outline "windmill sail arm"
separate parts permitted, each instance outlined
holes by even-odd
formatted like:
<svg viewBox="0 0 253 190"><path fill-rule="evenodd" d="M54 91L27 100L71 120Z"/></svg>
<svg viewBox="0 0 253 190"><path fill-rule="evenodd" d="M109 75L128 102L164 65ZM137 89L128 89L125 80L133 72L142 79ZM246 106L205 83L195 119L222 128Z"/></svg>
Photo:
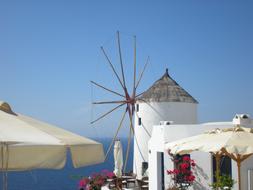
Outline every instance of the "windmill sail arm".
<svg viewBox="0 0 253 190"><path fill-rule="evenodd" d="M122 58L121 48L120 41L120 35L118 30L117 32L118 46L119 53L120 63L121 68L121 72L123 83L123 88L125 91L126 85L124 71L123 63Z"/></svg>
<svg viewBox="0 0 253 190"><path fill-rule="evenodd" d="M114 136L113 140L112 140L110 145L107 151L105 156L105 160L106 160L111 150L113 144L117 137L120 130L122 126L123 122L124 121L127 110L126 110L123 115L122 117L119 125Z"/></svg>
<svg viewBox="0 0 253 190"><path fill-rule="evenodd" d="M112 112L124 105L126 104L124 103L121 104L115 107L109 111L99 117L90 123L92 124L100 120Z"/></svg>
<svg viewBox="0 0 253 190"><path fill-rule="evenodd" d="M134 74L133 78L134 76L133 83L133 98L136 94L136 87L135 89L136 83L136 36L134 36Z"/></svg>
<svg viewBox="0 0 253 190"><path fill-rule="evenodd" d="M101 49L108 62L110 66L113 71L113 72L116 76L119 82L123 89L124 89L124 86L120 78L115 69L110 60L103 47L101 47Z"/></svg>
<svg viewBox="0 0 253 190"><path fill-rule="evenodd" d="M149 57L148 57L146 62L141 73L139 78L135 87L135 91L137 89L143 76L144 72L145 71L150 59Z"/></svg>
<svg viewBox="0 0 253 190"><path fill-rule="evenodd" d="M144 94L144 92L141 93L137 95L136 94L136 98L137 98Z"/></svg>
<svg viewBox="0 0 253 190"><path fill-rule="evenodd" d="M90 81L91 83L107 91L122 97L126 97L125 96L117 92L103 86L93 81Z"/></svg>
<svg viewBox="0 0 253 190"><path fill-rule="evenodd" d="M119 104L122 103L120 104L125 103L127 102L125 100L122 100L118 101L102 101L96 102L92 102L92 104Z"/></svg>

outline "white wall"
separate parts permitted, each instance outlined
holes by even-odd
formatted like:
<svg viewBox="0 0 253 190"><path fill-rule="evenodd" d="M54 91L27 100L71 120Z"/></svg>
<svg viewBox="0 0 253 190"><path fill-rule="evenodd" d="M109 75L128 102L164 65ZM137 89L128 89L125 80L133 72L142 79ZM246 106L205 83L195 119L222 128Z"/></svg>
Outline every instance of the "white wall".
<svg viewBox="0 0 253 190"><path fill-rule="evenodd" d="M203 126L197 125L170 125L166 126L154 126L154 131L153 129L152 137L149 142L150 155L149 156L151 162L153 157L155 157L156 151L163 152L165 143L173 141L200 133L200 132L205 130ZM194 152L191 156L197 163L196 172L197 170L197 182L194 186L194 190L205 190L210 189L209 185L212 179L211 176L212 167L211 166L211 156L207 153L198 152ZM166 169L167 170L173 169L174 165L170 159L167 153L165 151L165 157L164 161L165 165L165 187L167 188L172 182L170 178L166 173ZM154 177L153 176L156 169L152 167L154 164L150 162L149 174L150 184L150 190L155 190L153 183L157 183L152 181Z"/></svg>
<svg viewBox="0 0 253 190"><path fill-rule="evenodd" d="M149 142L149 178L149 182L150 190L155 190L159 188L155 177L157 172L156 166L158 165L154 162L156 158L156 152L163 152L165 143L202 133L209 130L217 128L229 128L233 127L232 122L225 122L221 123L214 123L194 125L179 125L159 126L155 126L152 133L152 137ZM210 153L196 152L191 153L191 158L195 160L197 164L197 175L196 182L193 186L193 190L201 190L210 189L209 184L213 183L212 182L212 162ZM241 171L242 189L246 190L248 181L247 176L248 169L253 169L253 157L251 157L243 162L242 161ZM237 167L236 163L232 160L232 175L233 179L237 180ZM165 159L165 169L173 169L173 164L167 155ZM167 174L165 173L167 187L171 182L171 180ZM233 190L238 190L238 184L236 184Z"/></svg>
<svg viewBox="0 0 253 190"><path fill-rule="evenodd" d="M153 126L158 125L160 121L172 121L176 124L192 124L197 123L197 104L190 103L174 102L150 102L149 104L145 103L136 103L139 104L139 112L136 108L135 121L135 129L134 150L134 157L133 170L136 175L137 173L137 179L142 177L141 173L142 169L142 162L148 162L148 142L152 133ZM142 122L141 126L138 125L138 117L140 117Z"/></svg>

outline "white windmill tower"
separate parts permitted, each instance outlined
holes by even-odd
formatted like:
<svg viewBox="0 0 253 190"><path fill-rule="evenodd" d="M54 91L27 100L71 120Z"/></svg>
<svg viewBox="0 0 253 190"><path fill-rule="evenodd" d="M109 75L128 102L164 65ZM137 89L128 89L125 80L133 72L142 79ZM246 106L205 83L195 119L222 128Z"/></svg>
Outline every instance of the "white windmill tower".
<svg viewBox="0 0 253 190"><path fill-rule="evenodd" d="M154 125L158 125L159 123L166 124L193 124L197 123L197 106L198 102L175 81L171 78L168 72L167 68L165 74L158 80L146 91L140 96L136 102L135 109L135 134L136 138L134 140L134 157L133 170L136 175L137 173L137 178L141 178L148 166L148 142Z"/></svg>

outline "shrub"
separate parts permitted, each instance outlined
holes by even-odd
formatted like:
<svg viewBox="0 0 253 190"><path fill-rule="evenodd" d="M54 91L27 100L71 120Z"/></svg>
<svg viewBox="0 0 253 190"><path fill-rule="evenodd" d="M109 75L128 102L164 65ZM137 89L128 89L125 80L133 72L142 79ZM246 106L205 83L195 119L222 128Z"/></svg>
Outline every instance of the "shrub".
<svg viewBox="0 0 253 190"><path fill-rule="evenodd" d="M223 175L219 176L219 177L217 181L210 185L212 188L213 189L221 188L219 189L224 190L231 190L235 183L235 182L230 175Z"/></svg>

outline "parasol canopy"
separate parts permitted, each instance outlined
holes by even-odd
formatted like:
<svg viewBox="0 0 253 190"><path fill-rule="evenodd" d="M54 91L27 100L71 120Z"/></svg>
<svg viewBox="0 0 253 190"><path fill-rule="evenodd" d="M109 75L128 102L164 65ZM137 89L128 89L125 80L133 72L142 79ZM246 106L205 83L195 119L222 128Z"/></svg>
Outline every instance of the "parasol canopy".
<svg viewBox="0 0 253 190"><path fill-rule="evenodd" d="M18 171L36 169L40 168L43 169L58 169L63 168L66 162L66 154L68 150L70 151L73 165L75 168L99 163L104 161L103 145L97 142L54 126L34 119L30 117L19 114L13 112L8 103L0 102L0 155L0 170L5 171Z"/></svg>
<svg viewBox="0 0 253 190"><path fill-rule="evenodd" d="M123 160L123 154L122 145L120 141L121 140L116 140L114 146L114 173L117 177L121 177L122 176Z"/></svg>
<svg viewBox="0 0 253 190"><path fill-rule="evenodd" d="M237 162L238 170L238 179L239 189L241 189L240 172L240 168L242 160L243 161L253 154L253 128L245 128L238 125L233 128L221 129L216 129L202 134L172 142L165 144L165 149L169 151L173 154L188 154L194 151L198 151L209 152L214 154L218 160L221 155L227 155L232 159Z"/></svg>

